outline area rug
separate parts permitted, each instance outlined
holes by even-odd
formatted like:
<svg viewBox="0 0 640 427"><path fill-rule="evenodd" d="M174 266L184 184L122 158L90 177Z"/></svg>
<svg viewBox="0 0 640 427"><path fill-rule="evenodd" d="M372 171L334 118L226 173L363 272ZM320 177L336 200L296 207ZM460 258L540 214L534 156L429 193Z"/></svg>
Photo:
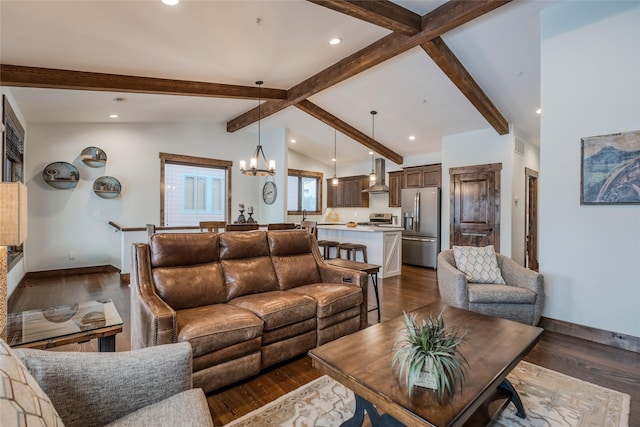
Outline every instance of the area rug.
<svg viewBox="0 0 640 427"><path fill-rule="evenodd" d="M515 368L508 377L519 393L527 413L527 418L523 420L517 417L512 403L507 407L496 422L494 426L559 427L628 427L630 401L629 395L605 388L550 370L522 361ZM336 427L352 416L355 406L353 392L327 376L323 376L240 418L226 425L225 427L266 427L270 426L293 427Z"/></svg>

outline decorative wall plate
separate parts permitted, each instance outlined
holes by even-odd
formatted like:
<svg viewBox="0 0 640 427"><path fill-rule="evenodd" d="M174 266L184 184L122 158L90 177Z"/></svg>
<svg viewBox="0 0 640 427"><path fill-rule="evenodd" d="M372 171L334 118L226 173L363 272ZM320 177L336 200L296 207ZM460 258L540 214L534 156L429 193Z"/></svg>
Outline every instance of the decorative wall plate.
<svg viewBox="0 0 640 427"><path fill-rule="evenodd" d="M81 158L84 163L88 166L97 168L104 166L107 160L107 156L105 152L101 149L97 147L87 147L81 151Z"/></svg>
<svg viewBox="0 0 640 427"><path fill-rule="evenodd" d="M72 164L65 162L53 162L46 166L43 171L43 180L49 185L57 189L67 189L74 188L77 184L80 178L78 169Z"/></svg>
<svg viewBox="0 0 640 427"><path fill-rule="evenodd" d="M96 195L102 198L115 198L120 194L121 190L121 186L120 182L116 178L109 176L101 176L94 181L93 186L93 190Z"/></svg>

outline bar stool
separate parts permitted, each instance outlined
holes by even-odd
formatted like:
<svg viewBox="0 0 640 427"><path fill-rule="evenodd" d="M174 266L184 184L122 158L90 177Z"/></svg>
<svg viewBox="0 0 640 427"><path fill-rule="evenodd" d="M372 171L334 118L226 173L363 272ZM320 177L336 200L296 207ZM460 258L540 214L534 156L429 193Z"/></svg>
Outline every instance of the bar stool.
<svg viewBox="0 0 640 427"><path fill-rule="evenodd" d="M341 250L345 250L347 255L346 259L351 260L351 255L353 252L353 261L356 261L358 251L362 251L363 261L367 264L367 256L366 245L361 244L347 243L340 243L338 246L338 258L342 257Z"/></svg>
<svg viewBox="0 0 640 427"><path fill-rule="evenodd" d="M336 255L335 259L339 257L339 249L338 251L339 242L335 241L327 240L320 240L318 241L318 245L323 251L323 259L327 260L331 258L330 255L330 249L335 247L336 251Z"/></svg>

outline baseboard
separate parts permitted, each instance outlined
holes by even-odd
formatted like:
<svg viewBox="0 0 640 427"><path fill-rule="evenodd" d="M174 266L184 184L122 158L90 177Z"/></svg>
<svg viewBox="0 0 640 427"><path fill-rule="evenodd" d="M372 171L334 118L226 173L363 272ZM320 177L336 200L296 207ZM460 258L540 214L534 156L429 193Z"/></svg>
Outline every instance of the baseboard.
<svg viewBox="0 0 640 427"><path fill-rule="evenodd" d="M542 317L538 326L550 331L614 347L638 353L640 353L640 337L636 337L615 332L608 331L586 326L549 318Z"/></svg>
<svg viewBox="0 0 640 427"><path fill-rule="evenodd" d="M119 269L111 265L103 265L101 266L97 266L63 269L32 272L27 272L23 280L24 281L31 279L41 278L60 277L82 274L100 273L107 272L105 273L119 272Z"/></svg>

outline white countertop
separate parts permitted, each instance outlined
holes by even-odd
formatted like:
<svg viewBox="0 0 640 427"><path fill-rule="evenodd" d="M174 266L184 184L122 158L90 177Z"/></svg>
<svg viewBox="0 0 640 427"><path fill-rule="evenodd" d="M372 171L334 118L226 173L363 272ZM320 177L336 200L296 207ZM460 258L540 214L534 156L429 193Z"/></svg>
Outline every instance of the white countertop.
<svg viewBox="0 0 640 427"><path fill-rule="evenodd" d="M359 225L355 227L348 227L343 224L337 224L333 225L318 225L317 228L319 229L334 230L348 231L363 232L398 232L403 230L403 228L398 226L396 227L383 227L377 226Z"/></svg>

